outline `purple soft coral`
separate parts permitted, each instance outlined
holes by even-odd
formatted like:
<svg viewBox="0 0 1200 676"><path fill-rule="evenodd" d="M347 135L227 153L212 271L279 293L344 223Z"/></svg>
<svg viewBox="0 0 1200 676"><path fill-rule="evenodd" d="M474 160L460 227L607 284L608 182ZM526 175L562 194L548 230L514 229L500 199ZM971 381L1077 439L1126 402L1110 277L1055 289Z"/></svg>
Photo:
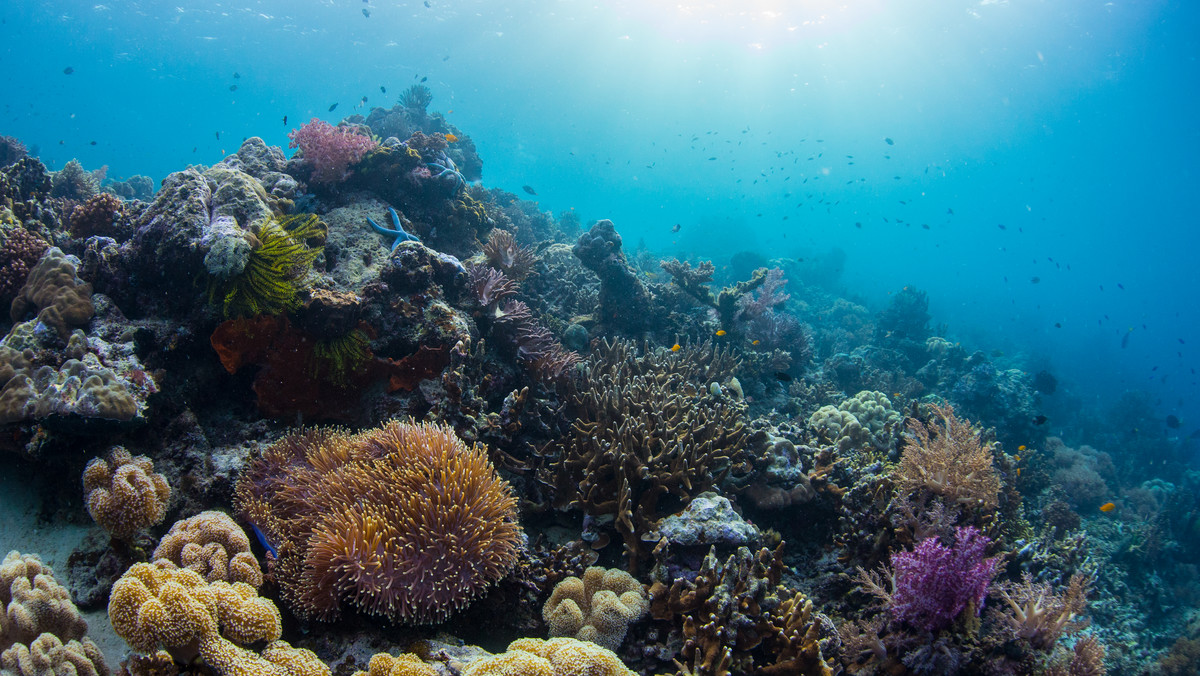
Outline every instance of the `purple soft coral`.
<svg viewBox="0 0 1200 676"><path fill-rule="evenodd" d="M956 542L953 548L947 548L935 537L925 539L911 552L899 552L892 555L891 560L894 570L894 588L891 601L891 609L895 618L929 631L937 631L947 626L972 603L977 613L982 609L984 599L998 563L998 558L984 558L985 551L991 540L973 527L957 528Z"/></svg>
<svg viewBox="0 0 1200 676"><path fill-rule="evenodd" d="M290 148L300 148L304 160L312 167L311 181L318 183L335 183L345 180L349 173L349 167L361 161L364 156L378 145L375 140L348 127L335 127L314 117L310 122L289 133Z"/></svg>

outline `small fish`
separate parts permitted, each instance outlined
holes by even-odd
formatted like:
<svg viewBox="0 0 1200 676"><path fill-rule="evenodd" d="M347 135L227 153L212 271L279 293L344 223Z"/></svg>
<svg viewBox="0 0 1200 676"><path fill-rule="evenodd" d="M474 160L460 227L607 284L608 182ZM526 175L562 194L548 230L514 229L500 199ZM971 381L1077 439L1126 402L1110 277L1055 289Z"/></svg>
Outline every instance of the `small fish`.
<svg viewBox="0 0 1200 676"><path fill-rule="evenodd" d="M998 224L997 228L998 227L1001 230L1006 230L1006 226L1003 224Z"/></svg>
<svg viewBox="0 0 1200 676"><path fill-rule="evenodd" d="M360 100L357 107L361 107L365 105L368 100L368 98L365 94Z"/></svg>
<svg viewBox="0 0 1200 676"><path fill-rule="evenodd" d="M1023 452L1027 449L1026 445L1019 445L1017 450Z"/></svg>
<svg viewBox="0 0 1200 676"><path fill-rule="evenodd" d="M954 214L954 212L952 208L947 208L947 214L953 216Z"/></svg>
<svg viewBox="0 0 1200 676"><path fill-rule="evenodd" d="M1030 279L1032 284L1037 284L1041 281L1039 276L1035 276Z"/></svg>
<svg viewBox="0 0 1200 676"><path fill-rule="evenodd" d="M1101 512L1108 513L1114 510L1117 506L1112 502L1107 502L1102 505L1098 507Z"/></svg>
<svg viewBox="0 0 1200 676"><path fill-rule="evenodd" d="M97 145L97 141L93 140L91 142L90 140L90 145L95 146Z"/></svg>
<svg viewBox="0 0 1200 676"><path fill-rule="evenodd" d="M716 331L715 335L718 337L723 337L727 335L727 331L723 329L719 329L721 330Z"/></svg>
<svg viewBox="0 0 1200 676"><path fill-rule="evenodd" d="M235 72L231 75L235 79L240 79L240 77L241 77L239 72Z"/></svg>
<svg viewBox="0 0 1200 676"><path fill-rule="evenodd" d="M445 55L442 60L444 62L448 61L450 57L450 55Z"/></svg>
<svg viewBox="0 0 1200 676"><path fill-rule="evenodd" d="M285 127L287 125L288 117L287 115L284 115L282 119L282 122Z"/></svg>
<svg viewBox="0 0 1200 676"><path fill-rule="evenodd" d="M237 83L229 86L229 91L237 91L238 87Z"/></svg>
<svg viewBox="0 0 1200 676"><path fill-rule="evenodd" d="M363 8L361 11L365 18L369 18L370 16L370 10L367 8Z"/></svg>
<svg viewBox="0 0 1200 676"><path fill-rule="evenodd" d="M718 158L714 156L709 158L708 157L708 161L714 161L718 159Z"/></svg>
<svg viewBox="0 0 1200 676"><path fill-rule="evenodd" d="M444 136L448 143L453 143L458 141L458 137L451 133L446 133Z"/></svg>
<svg viewBox="0 0 1200 676"><path fill-rule="evenodd" d="M420 78L420 82L423 83L427 81L428 79L428 77L427 76Z"/></svg>
<svg viewBox="0 0 1200 676"><path fill-rule="evenodd" d="M1039 426L1045 424L1049 419L1044 415L1039 414L1033 418L1032 423Z"/></svg>
<svg viewBox="0 0 1200 676"><path fill-rule="evenodd" d="M1179 429L1181 425L1180 419L1172 414L1167 416L1165 421L1168 428L1173 429Z"/></svg>
<svg viewBox="0 0 1200 676"><path fill-rule="evenodd" d="M216 130L215 135L216 140L220 140L220 132Z"/></svg>
<svg viewBox="0 0 1200 676"><path fill-rule="evenodd" d="M527 185L523 185L522 188L524 192L531 195L536 196L537 192L531 186Z"/></svg>
<svg viewBox="0 0 1200 676"><path fill-rule="evenodd" d="M426 8L431 8L431 4L429 0L425 0L424 3L423 3Z"/></svg>
<svg viewBox="0 0 1200 676"><path fill-rule="evenodd" d="M386 87L382 85L380 87L381 93L387 94L386 93Z"/></svg>
<svg viewBox="0 0 1200 676"><path fill-rule="evenodd" d="M250 523L251 528L259 541L263 546L273 557L278 558L278 553L275 547L271 545L264 533L254 524Z"/></svg>
<svg viewBox="0 0 1200 676"><path fill-rule="evenodd" d="M1056 322L1055 325L1056 328L1062 328L1062 324L1060 322Z"/></svg>
<svg viewBox="0 0 1200 676"><path fill-rule="evenodd" d="M1117 286L1120 290L1125 290L1125 288L1122 283L1117 283L1116 287Z"/></svg>
<svg viewBox="0 0 1200 676"><path fill-rule="evenodd" d="M680 232L681 228L681 224L676 223L671 229L671 233L676 233Z"/></svg>
<svg viewBox="0 0 1200 676"><path fill-rule="evenodd" d="M793 379L791 375L785 372L781 371L774 372L774 377L778 380L782 382L791 382Z"/></svg>
<svg viewBox="0 0 1200 676"><path fill-rule="evenodd" d="M69 67L64 68L63 73L65 75L70 75L74 73L76 71L73 67L67 66Z"/></svg>
<svg viewBox="0 0 1200 676"><path fill-rule="evenodd" d="M751 344L754 346L756 346L760 344L760 340L756 339L754 340L753 340Z"/></svg>
<svg viewBox="0 0 1200 676"><path fill-rule="evenodd" d="M1124 349L1128 346L1129 340L1131 333L1127 333L1123 335L1121 342L1121 348Z"/></svg>
<svg viewBox="0 0 1200 676"><path fill-rule="evenodd" d="M681 350L682 348L680 344L676 343L669 349L673 352L677 352Z"/></svg>
<svg viewBox="0 0 1200 676"><path fill-rule="evenodd" d="M885 141L889 146L894 145L894 140L889 137L885 137Z"/></svg>
<svg viewBox="0 0 1200 676"><path fill-rule="evenodd" d="M328 109L329 113L333 111L337 108L339 104L337 103L333 103L335 104L330 105Z"/></svg>

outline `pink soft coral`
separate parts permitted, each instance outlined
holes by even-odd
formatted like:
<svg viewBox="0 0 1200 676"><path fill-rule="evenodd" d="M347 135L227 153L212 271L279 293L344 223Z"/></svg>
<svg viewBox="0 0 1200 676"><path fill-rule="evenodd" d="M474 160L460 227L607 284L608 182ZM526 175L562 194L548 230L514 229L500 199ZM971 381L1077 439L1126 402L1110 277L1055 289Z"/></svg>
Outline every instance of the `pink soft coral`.
<svg viewBox="0 0 1200 676"><path fill-rule="evenodd" d="M290 148L299 148L303 154L303 158L312 168L311 181L318 183L334 183L343 181L348 177L350 166L359 162L370 151L378 145L374 139L359 133L351 128L333 126L314 117L310 122L289 133Z"/></svg>

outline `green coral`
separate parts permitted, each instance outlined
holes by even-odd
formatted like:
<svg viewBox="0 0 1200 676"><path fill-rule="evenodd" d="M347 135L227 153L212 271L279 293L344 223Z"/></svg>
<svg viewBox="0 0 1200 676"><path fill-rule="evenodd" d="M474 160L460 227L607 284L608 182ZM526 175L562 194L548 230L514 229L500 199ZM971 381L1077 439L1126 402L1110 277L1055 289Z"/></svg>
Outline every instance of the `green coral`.
<svg viewBox="0 0 1200 676"><path fill-rule="evenodd" d="M315 214L303 214L289 217L276 217L263 223L256 234L257 241L242 272L226 281L214 279L209 288L210 302L220 302L226 317L247 317L262 314L278 315L300 307L299 293L304 289L314 261L323 252L326 227Z"/></svg>

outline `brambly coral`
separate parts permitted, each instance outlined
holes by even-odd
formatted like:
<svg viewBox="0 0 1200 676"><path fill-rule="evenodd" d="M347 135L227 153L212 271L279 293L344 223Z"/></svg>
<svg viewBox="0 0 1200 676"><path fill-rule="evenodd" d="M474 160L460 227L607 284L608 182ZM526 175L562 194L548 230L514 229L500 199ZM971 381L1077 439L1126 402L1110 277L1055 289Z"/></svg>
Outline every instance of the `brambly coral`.
<svg viewBox="0 0 1200 676"><path fill-rule="evenodd" d="M237 485L238 508L280 552L275 568L283 597L295 613L306 618L329 621L339 618L347 605L401 623L418 624L445 621L515 566L520 534L512 489L496 473L481 447L466 447L448 427L395 422L356 435L336 430L307 430L284 437L250 465Z"/></svg>

